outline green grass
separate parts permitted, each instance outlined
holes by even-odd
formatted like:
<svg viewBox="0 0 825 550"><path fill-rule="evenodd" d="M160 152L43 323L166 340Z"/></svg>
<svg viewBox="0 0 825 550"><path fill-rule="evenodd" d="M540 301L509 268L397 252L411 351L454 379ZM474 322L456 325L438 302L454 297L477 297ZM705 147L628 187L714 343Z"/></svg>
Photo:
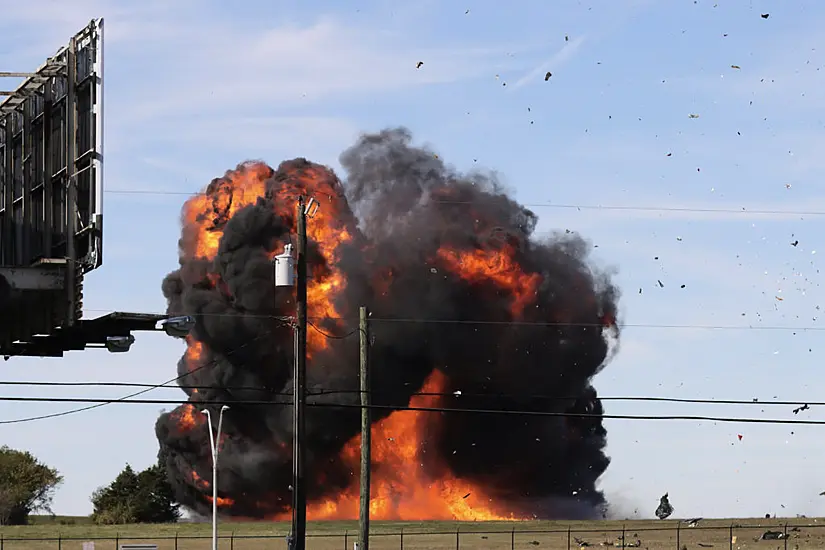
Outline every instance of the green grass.
<svg viewBox="0 0 825 550"><path fill-rule="evenodd" d="M731 524L735 524L736 548L773 548L785 541L757 542L758 537L768 529L784 530L786 520L791 537L787 547L825 548L825 520L810 518L795 519L775 519L705 520L695 529L682 527L677 535L677 522L649 520L627 521L603 521L457 522L390 522L376 521L371 523L371 550L401 550L402 536L404 550L456 549L456 530L460 550L488 550L497 549L537 550L567 548L569 527L571 548L578 548L577 538L595 547L603 543L610 547L620 543L623 526L627 544L640 539L642 548L676 548L686 544L689 549L699 548L698 543L711 544L716 548L729 547ZM96 550L120 550L118 545L128 543L153 543L161 550L211 550L211 523L148 525L95 526L87 517L33 517L32 525L0 527L3 542L0 550L81 550L82 541L94 541ZM220 550L268 550L285 548L284 537L289 530L288 523L222 521L219 526ZM357 534L357 521L338 521L334 522L309 522L308 550L352 550ZM823 528L801 527L795 530L795 525L822 525Z"/></svg>

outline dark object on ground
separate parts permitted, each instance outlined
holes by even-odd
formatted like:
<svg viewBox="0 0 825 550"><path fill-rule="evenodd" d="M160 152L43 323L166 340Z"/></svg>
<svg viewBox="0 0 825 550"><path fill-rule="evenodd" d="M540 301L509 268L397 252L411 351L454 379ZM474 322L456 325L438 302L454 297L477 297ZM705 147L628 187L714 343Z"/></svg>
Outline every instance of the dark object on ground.
<svg viewBox="0 0 825 550"><path fill-rule="evenodd" d="M761 540L781 540L786 538L786 535L782 532L778 531L774 531L768 530L761 535Z"/></svg>

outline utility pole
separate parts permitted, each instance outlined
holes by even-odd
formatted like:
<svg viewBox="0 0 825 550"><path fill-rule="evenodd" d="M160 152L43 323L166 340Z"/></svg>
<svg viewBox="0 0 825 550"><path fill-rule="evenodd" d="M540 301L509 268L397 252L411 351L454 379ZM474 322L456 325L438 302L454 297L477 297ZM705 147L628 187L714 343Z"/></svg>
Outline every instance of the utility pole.
<svg viewBox="0 0 825 550"><path fill-rule="evenodd" d="M304 472L306 380L307 320L307 248L306 211L304 197L300 196L298 201L297 216L297 279L296 302L296 353L293 377L294 381L293 392L294 411L293 422L293 521L292 527L293 543L293 550L305 550L306 542L306 494Z"/></svg>
<svg viewBox="0 0 825 550"><path fill-rule="evenodd" d="M370 491L371 457L371 415L370 404L371 400L369 370L369 352L370 338L368 320L368 311L366 307L361 307L359 319L360 347L360 389L361 411L361 452L360 475L360 502L359 525L358 550L369 550Z"/></svg>

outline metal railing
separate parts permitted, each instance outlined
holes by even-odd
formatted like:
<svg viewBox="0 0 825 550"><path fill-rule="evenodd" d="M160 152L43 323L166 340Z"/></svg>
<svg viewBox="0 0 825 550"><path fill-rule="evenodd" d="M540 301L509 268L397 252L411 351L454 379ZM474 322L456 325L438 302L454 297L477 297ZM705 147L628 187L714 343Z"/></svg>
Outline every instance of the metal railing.
<svg viewBox="0 0 825 550"><path fill-rule="evenodd" d="M482 530L480 525L460 526L454 530L426 531L393 531L377 528L370 535L370 550L433 550L437 549L474 550L574 549L599 547L692 550L696 548L734 549L755 547L755 543L768 540L772 544L759 547L800 550L825 548L825 523L780 522L767 520L756 523L740 523L722 524L718 521L708 520L693 525L683 522L671 522L660 526L649 523L617 525L613 522L600 526L596 523L585 528L579 524L574 527L551 529L531 529L525 525L518 525L508 530ZM148 544L156 545L158 550L210 550L212 538L207 534L170 533L169 529L158 528L157 536L122 534L104 537L69 534L46 538L9 535L0 527L0 550L120 550L123 545ZM228 532L219 533L219 549L224 550L286 549L286 530L276 528L270 532L257 534ZM309 550L353 550L357 537L357 529L344 531L316 532L308 535L307 546ZM99 528L93 526L79 526L66 531L93 532ZM154 526L147 525L143 533L150 532Z"/></svg>

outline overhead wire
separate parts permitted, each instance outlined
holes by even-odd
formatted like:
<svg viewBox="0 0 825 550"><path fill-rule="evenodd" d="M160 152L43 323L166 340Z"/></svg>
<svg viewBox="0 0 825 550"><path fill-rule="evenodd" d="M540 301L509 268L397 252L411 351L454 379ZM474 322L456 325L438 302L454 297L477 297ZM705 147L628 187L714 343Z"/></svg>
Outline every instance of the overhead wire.
<svg viewBox="0 0 825 550"><path fill-rule="evenodd" d="M825 331L825 325L733 325L650 323L625 323L619 322L608 325L602 322L564 322L542 321L492 320L385 317L370 317L370 323L409 323L434 324L512 326L559 328L568 327L593 328L609 328L613 327L622 328L702 330L751 330L774 331L794 331L798 332L811 331ZM343 336L328 335L311 321L324 321L357 322L356 318L322 316L308 316L308 322L318 332L330 338L337 339L349 337L358 332L355 328ZM283 319L283 315L245 313L244 317L252 319ZM198 317L237 317L237 315L222 313L198 313ZM111 312L111 309L92 309L86 308L85 312Z"/></svg>
<svg viewBox="0 0 825 550"><path fill-rule="evenodd" d="M728 214L757 215L820 216L825 215L825 211L807 210L762 209L734 208L680 207L629 205L609 205L587 204L557 203L520 203L523 207L532 208L541 208L614 211L631 211L650 212ZM140 189L107 189L104 193L111 194L134 195L154 195L189 196L206 195L203 191L194 192ZM435 204L473 205L478 201L466 201L430 198L428 202Z"/></svg>
<svg viewBox="0 0 825 550"><path fill-rule="evenodd" d="M188 372L177 376L159 384L150 385L139 391L114 399L110 399L99 401L60 401L63 402L87 402L95 404L59 412L8 420L0 420L0 425L16 424L63 417L103 407L111 404L129 402L129 400L159 388L166 387L170 384L185 378L205 368L211 364L216 364L217 358L200 365ZM268 332L258 336L223 355L228 356L233 354L268 334ZM13 399L0 399L8 401Z"/></svg>
<svg viewBox="0 0 825 550"><path fill-rule="evenodd" d="M175 389L205 391L213 390L222 391L265 391L272 396L291 396L293 392L272 392L262 386L206 385L190 385L186 384L164 385L145 383L99 381L58 382L54 381L10 381L0 380L0 386L67 387L127 387L157 389ZM688 404L771 406L793 406L803 404L810 406L825 406L825 401L795 400L774 400L770 401L737 399L686 398L655 396L598 396L599 401L632 402L654 402ZM480 397L545 401L567 401L577 399L581 396L538 394L512 394L497 392L467 392L463 391L441 392L416 391L408 394L408 396L474 398ZM359 389L320 389L308 390L307 397L341 394L355 394L368 393L372 396L395 395L395 392L383 392L375 390L363 391Z"/></svg>
<svg viewBox="0 0 825 550"><path fill-rule="evenodd" d="M400 411L412 411L442 413L484 414L508 416L579 418L606 419L613 420L666 421L700 421L727 423L776 424L797 425L825 425L825 420L801 420L693 415L639 415L605 414L528 410L439 407L347 404L349 403L315 403L307 402L306 407L384 410L393 412ZM0 396L0 401L25 402L95 403L99 406L111 404L157 404L201 406L237 405L258 406L292 406L291 402L252 400L209 400L197 401L146 399L127 399L34 397Z"/></svg>

